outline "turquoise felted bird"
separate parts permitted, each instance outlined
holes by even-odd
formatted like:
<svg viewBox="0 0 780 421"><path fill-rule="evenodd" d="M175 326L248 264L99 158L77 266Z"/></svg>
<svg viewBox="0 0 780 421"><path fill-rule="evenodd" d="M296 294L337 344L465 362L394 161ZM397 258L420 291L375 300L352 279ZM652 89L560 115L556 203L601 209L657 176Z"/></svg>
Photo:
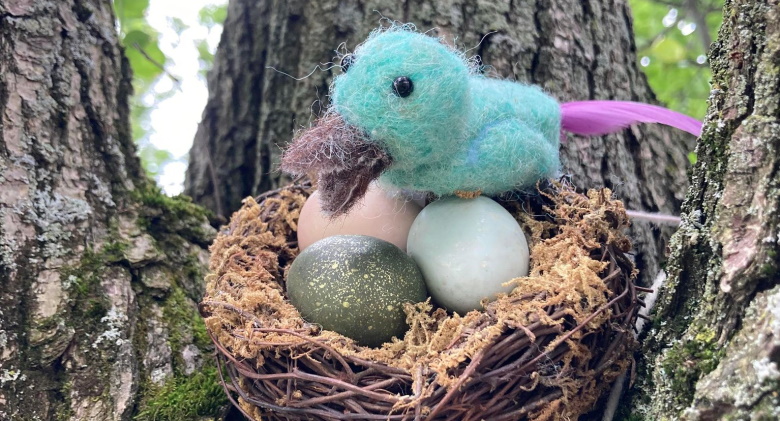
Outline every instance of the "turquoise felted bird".
<svg viewBox="0 0 780 421"><path fill-rule="evenodd" d="M416 32L407 26L395 26L374 31L367 40L341 62L343 74L335 78L331 88L331 107L315 126L299 134L282 157L282 170L295 175L317 172L322 208L335 216L346 212L364 195L369 183L381 175L384 181L401 189L431 192L438 196L476 192L493 195L534 186L538 180L556 176L560 170L559 145L562 130L583 135L600 135L620 130L635 122L659 122L699 135L702 123L689 117L653 105L616 101L585 101L560 104L538 87L484 77L459 53L432 37Z"/></svg>

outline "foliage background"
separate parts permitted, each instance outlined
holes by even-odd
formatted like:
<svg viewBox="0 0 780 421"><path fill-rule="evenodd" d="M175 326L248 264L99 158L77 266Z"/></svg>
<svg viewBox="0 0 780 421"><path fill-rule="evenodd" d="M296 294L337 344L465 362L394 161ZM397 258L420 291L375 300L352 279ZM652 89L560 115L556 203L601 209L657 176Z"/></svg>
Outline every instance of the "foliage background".
<svg viewBox="0 0 780 421"><path fill-rule="evenodd" d="M227 10L227 0L114 0L118 31L133 71L132 128L144 168L168 194L181 193L188 152L200 115L200 111L207 100L206 75L211 66ZM180 107L180 113L172 115L171 108ZM170 14L170 10L179 11L177 15ZM194 55L197 60L188 60Z"/></svg>
<svg viewBox="0 0 780 421"><path fill-rule="evenodd" d="M700 119L704 117L710 90L709 83L711 75L707 58L711 42L715 39L722 20L723 0L629 0L634 19L634 31L640 64L659 100L668 107Z"/></svg>
<svg viewBox="0 0 780 421"><path fill-rule="evenodd" d="M168 194L178 194L182 191L183 176L187 160L186 153L194 137L184 130L162 141L153 141L154 135L164 130L163 125L194 126L199 121L185 121L181 119L155 120L153 116L165 101L175 101L187 86L199 85L204 89L206 82L205 76L212 64L217 42L227 11L227 0L200 0L205 4L199 11L195 22L186 22L179 16L165 16L164 25L150 23L150 8L162 3L184 6L195 2L188 0L114 0L117 17L117 28L134 72L134 90L132 117L133 134L145 169L163 188ZM670 108L698 118L703 118L710 90L709 83L711 76L707 59L709 47L716 35L722 20L723 0L629 0L633 14L635 37L639 62L660 102ZM164 51L163 38L174 38L168 49L190 49L197 52L198 68L196 72L178 71L176 64ZM185 36L189 31L201 34L196 36ZM690 158L693 162L696 156L691 152ZM166 134L179 131L165 130Z"/></svg>

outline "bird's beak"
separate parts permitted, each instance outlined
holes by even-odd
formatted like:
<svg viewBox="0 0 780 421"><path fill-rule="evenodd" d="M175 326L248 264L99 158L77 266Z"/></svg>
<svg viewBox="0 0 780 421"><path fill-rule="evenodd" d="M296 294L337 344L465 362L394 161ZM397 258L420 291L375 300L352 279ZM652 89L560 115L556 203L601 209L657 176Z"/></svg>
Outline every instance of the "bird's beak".
<svg viewBox="0 0 780 421"><path fill-rule="evenodd" d="M336 217L349 211L365 194L371 181L375 180L393 162L388 154L369 139L366 133L356 127L348 124L336 113L329 113L317 121L313 127L297 134L293 141L282 156L282 170L293 175L317 174L322 209Z"/></svg>

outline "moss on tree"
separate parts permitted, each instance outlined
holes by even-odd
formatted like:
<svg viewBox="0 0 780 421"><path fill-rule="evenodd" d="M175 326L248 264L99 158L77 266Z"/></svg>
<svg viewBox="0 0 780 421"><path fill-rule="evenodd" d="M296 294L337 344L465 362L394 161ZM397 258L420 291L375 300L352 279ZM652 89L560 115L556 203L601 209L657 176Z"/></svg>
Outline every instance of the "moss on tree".
<svg viewBox="0 0 780 421"><path fill-rule="evenodd" d="M777 337L780 318L780 292L777 288L780 246L777 228L780 224L780 182L777 176L780 117L778 111L780 79L780 19L775 2L735 0L726 3L722 28L711 52L713 79L707 120L696 151L698 159L692 173L692 181L683 208L683 224L670 242L669 279L661 291L654 314L656 321L648 333L639 359L638 380L631 399L631 416L652 419L708 420L713 419L777 419L780 413L765 412L767 401L777 402L779 373L776 362L780 347L768 338Z"/></svg>
<svg viewBox="0 0 780 421"><path fill-rule="evenodd" d="M193 420L199 417L209 416L214 418L224 411L227 401L224 390L220 384L216 364L212 361L190 376L180 376L169 380L161 387L147 384L143 389L139 413L133 418L137 421L170 421Z"/></svg>

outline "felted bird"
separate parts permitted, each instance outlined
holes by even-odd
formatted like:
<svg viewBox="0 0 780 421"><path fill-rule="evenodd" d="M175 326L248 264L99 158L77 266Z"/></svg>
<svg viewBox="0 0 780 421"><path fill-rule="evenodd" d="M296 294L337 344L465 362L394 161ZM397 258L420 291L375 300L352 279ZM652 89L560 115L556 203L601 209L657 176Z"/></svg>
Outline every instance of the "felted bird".
<svg viewBox="0 0 780 421"><path fill-rule="evenodd" d="M335 78L331 86L329 110L313 127L298 134L282 157L282 170L294 175L317 173L323 210L335 216L347 212L365 193L370 182L381 176L383 181L401 189L430 192L438 196L475 192L490 195L532 187L541 179L556 176L560 170L559 148L562 130L582 135L600 135L620 130L635 122L659 122L699 135L702 123L692 118L660 107L640 103L616 101L583 101L560 104L538 87L482 76L464 55L433 38L404 25L376 30L352 54L344 56L341 62L342 74Z"/></svg>

